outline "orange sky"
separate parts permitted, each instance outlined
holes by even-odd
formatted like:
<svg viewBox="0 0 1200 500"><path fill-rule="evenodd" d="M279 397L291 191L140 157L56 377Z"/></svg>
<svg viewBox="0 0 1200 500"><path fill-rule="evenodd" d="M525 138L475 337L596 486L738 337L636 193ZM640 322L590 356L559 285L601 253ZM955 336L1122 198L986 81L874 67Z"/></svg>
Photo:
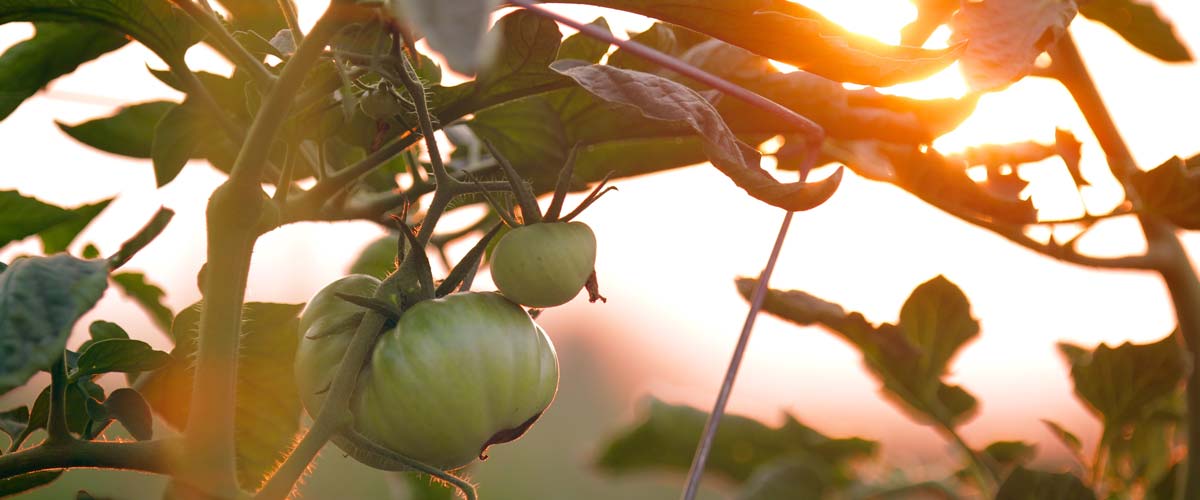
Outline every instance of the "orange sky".
<svg viewBox="0 0 1200 500"><path fill-rule="evenodd" d="M1097 426L1071 397L1066 372L1053 347L1058 339L1085 343L1157 340L1173 328L1170 305L1158 280L1150 274L1094 271L1050 261L930 208L896 188L848 176L841 190L823 207L797 215L772 285L778 288L798 288L862 312L873 321L892 321L913 286L942 273L964 289L983 325L982 338L965 348L950 377L982 400L981 414L965 428L967 439L978 446L998 438L1040 441L1047 452L1058 449L1037 419L1052 417L1090 439ZM767 255L782 214L749 198L711 167L695 168L618 182L619 188L583 216L600 237L598 272L610 303L591 306L581 299L541 316L551 336L561 341L581 336L621 369L618 376L641 392L700 406L710 406L747 307L731 286L734 276L756 274ZM150 164L110 156L82 147L57 131L52 120L74 123L107 113L120 103L178 96L139 68L159 64L146 49L132 44L60 80L0 124L0 138L8 163L0 172L0 186L67 206L122 194L80 238L110 253L162 203L178 211L176 220L158 241L128 264L166 285L169 305L176 311L198 299L194 276L204 258L203 211L206 196L222 179L210 169L195 163L163 190L155 191ZM830 335L764 317L759 320L730 409L770 419L787 409L825 432L884 438L893 456L933 456L932 433L912 423L877 396L876 384L862 372L857 354ZM1200 151L1194 118L1200 115L1200 71L1194 66L1164 65L1144 56L1102 26L1079 19L1071 28L1126 139L1143 168ZM936 143L945 152L984 142L1052 141L1055 127L1071 130L1084 142L1084 173L1095 185L1087 195L1097 212L1111 205L1117 192L1091 135L1064 91L1051 81L1030 79L983 99L971 119ZM293 225L267 234L257 246L248 295L253 300L302 303L324 284L342 275L358 248L381 233L368 223ZM822 0L805 2L849 27L893 43L914 10L899 0ZM1050 198L1074 199L1067 174L1052 160L1027 172L1034 200L1054 217L1076 215L1077 205L1052 205ZM1141 243L1133 223L1113 220L1084 239L1084 249L1106 254L1136 250ZM93 318L115 319L132 332L153 332L150 321L112 290L80 324L81 333ZM1156 2L1196 53L1200 43L1200 4L1187 0ZM889 90L922 97L958 96L966 89L954 68L927 81ZM29 37L28 25L0 25L0 48ZM188 56L194 67L222 71L225 64L199 47ZM302 22L312 23L323 2L302 0ZM559 8L586 21L605 11L583 7ZM0 253L1 260L40 248L28 241ZM644 28L644 21L623 19L615 26ZM168 342L149 333L140 336L164 347Z"/></svg>

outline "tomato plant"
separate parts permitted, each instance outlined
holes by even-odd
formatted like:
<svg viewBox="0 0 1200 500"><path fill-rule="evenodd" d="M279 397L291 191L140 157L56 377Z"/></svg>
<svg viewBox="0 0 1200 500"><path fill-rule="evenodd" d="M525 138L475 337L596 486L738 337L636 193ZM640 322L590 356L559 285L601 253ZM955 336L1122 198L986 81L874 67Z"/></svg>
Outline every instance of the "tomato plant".
<svg viewBox="0 0 1200 500"><path fill-rule="evenodd" d="M473 500L476 488L455 472L492 446L526 433L555 397L559 367L553 344L528 310L564 304L585 288L598 301L597 236L576 217L609 190L606 181L707 163L748 196L785 213L777 241L759 279L738 282L751 308L711 412L653 403L645 422L607 443L599 464L613 470L659 467L689 470L683 498L694 499L704 470L723 476L747 498L897 497L917 493L944 497L1200 499L1200 282L1179 233L1200 228L1199 157L1171 159L1152 169L1140 168L1109 114L1068 28L1078 14L1108 25L1137 48L1166 62L1191 61L1191 54L1153 5L1135 1L922 1L899 46L856 35L799 2L781 0L581 0L586 4L658 21L629 39L614 36L603 17L587 24L523 0L502 3L494 0L331 0L312 25L302 25L293 1L225 0L0 0L0 23L33 23L34 34L0 55L0 118L78 66L134 42L153 54L150 75L184 97L124 104L109 115L59 128L71 138L107 153L148 160L157 188L176 182L192 160L204 160L225 177L207 200L204 261L197 278L203 300L176 313L152 278L124 267L171 223L173 212L163 208L114 249L75 240L114 198L64 208L12 190L0 191L0 246L37 236L41 250L0 263L0 390L30 390L28 403L0 412L0 431L10 437L0 461L0 496L54 484L68 468L131 469L169 477L168 497L287 499L327 442L371 468L433 476ZM768 284L794 212L814 209L833 197L847 171L867 180L890 183L955 217L1050 258L1088 267L1148 272L1162 279L1179 323L1159 342L1089 348L1060 344L1078 397L1103 425L1093 456L1086 459L1080 439L1063 425L1046 423L1078 463L1079 475L1029 468L1033 446L1016 440L972 445L959 431L981 406L967 388L945 381L952 358L980 332L965 294L946 278L934 278L914 289L895 323L877 323L802 291L771 290ZM790 417L778 429L724 412L759 310L799 324L821 326L856 349L891 401L953 445L964 467L945 479L921 482L861 476L851 463L875 453L873 441L828 437ZM1081 141L1062 129L1051 144L987 145L943 155L934 142L970 116L983 93L997 92L1026 77L1048 78L1064 87L1083 117L1123 195L1111 209L1072 220L1047 220L1026 196L1022 168L1057 156L1070 180L1068 199L1082 194ZM367 253L395 258L329 284L305 305L246 301L252 255L261 236L289 223L367 220L391 231L385 243ZM163 353L112 321L92 320L83 343L69 350L68 339L111 286L129 296L175 344ZM1146 251L1119 257L1090 256L1075 245L1099 221L1125 217L1145 235ZM961 98L915 99L874 90L924 78L958 63L973 91ZM185 56L204 43L229 64L221 74L196 70ZM472 289L491 241L507 226L489 262L499 293ZM467 204L483 208L475 222L449 230L442 216ZM954 42L938 49L923 44L945 24ZM590 189L578 207L563 215L565 197ZM109 372L125 374L116 390L97 382ZM450 244L472 241L469 252L451 260ZM808 179L824 163L839 166L823 179ZM108 439L115 421L133 440ZM440 256L447 272L435 274L430 255ZM762 168L765 153L773 156L778 173ZM1056 239L1067 225L1079 230L1070 240ZM466 81L443 80L443 65ZM796 172L799 181L781 182L778 172ZM544 213L536 196L551 195Z"/></svg>

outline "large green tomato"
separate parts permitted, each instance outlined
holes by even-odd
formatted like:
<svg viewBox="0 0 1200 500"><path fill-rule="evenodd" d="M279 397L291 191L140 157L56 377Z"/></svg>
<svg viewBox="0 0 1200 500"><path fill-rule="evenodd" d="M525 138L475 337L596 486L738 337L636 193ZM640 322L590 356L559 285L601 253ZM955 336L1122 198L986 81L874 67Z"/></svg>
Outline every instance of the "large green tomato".
<svg viewBox="0 0 1200 500"><path fill-rule="evenodd" d="M491 274L499 291L513 301L530 307L541 308L557 306L567 302L576 296L583 287L594 270L597 244L593 231L583 222L542 223L519 227L505 234L493 251L491 262Z"/></svg>
<svg viewBox="0 0 1200 500"><path fill-rule="evenodd" d="M557 388L558 370L556 353L550 339L523 309L495 292L465 292L419 303L403 313L395 327L384 332L360 378L351 404L356 429L370 439L394 451L449 471L469 464L490 445L511 441L523 434L551 403ZM334 296L338 292L368 295L380 284L374 278L358 275L340 279L316 295L301 318L301 341L296 363L297 382L306 408L315 415L364 310Z"/></svg>

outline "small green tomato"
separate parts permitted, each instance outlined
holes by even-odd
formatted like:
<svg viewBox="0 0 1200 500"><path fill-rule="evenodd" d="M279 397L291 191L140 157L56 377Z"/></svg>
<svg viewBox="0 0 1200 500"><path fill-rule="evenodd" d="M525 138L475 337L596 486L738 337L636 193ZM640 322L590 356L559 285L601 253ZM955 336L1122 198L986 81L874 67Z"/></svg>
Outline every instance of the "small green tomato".
<svg viewBox="0 0 1200 500"><path fill-rule="evenodd" d="M542 223L518 227L505 234L495 247L491 261L491 271L494 282L501 293L514 302L533 308L543 308L561 305L575 297L584 286L594 269L597 247L596 237L591 229L582 222Z"/></svg>
<svg viewBox="0 0 1200 500"><path fill-rule="evenodd" d="M395 327L384 332L360 377L351 404L356 429L366 437L391 450L445 470L454 470L470 463L491 445L511 441L521 436L551 403L557 389L558 365L552 341L523 309L495 292L462 292L420 302L403 313ZM296 375L303 402L311 415L315 415L364 310L336 297L335 292L370 295L380 282L368 276L356 275L338 280L316 295L301 318L301 341L296 360Z"/></svg>

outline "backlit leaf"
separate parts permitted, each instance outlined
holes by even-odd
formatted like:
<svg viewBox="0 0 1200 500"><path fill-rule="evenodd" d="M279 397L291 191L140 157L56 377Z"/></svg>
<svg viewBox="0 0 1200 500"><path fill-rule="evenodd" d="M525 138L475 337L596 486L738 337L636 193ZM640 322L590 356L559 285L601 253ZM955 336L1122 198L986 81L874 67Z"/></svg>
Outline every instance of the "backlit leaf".
<svg viewBox="0 0 1200 500"><path fill-rule="evenodd" d="M0 80L0 120L6 118L25 100L45 87L56 78L73 72L79 65L125 45L128 41L123 34L99 25L80 23L39 22L35 24L35 36L9 47L0 58L0 73L6 76Z"/></svg>
<svg viewBox="0 0 1200 500"><path fill-rule="evenodd" d="M110 153L135 158L151 158L155 127L167 112L176 107L176 103L165 101L151 101L127 106L120 109L113 115L92 120L72 126L59 123L59 128L75 139L94 148Z"/></svg>
<svg viewBox="0 0 1200 500"><path fill-rule="evenodd" d="M1007 478L1002 484L996 496L996 500L1096 500L1095 493L1086 487L1076 476L1066 473L1053 473L1028 469L1018 466Z"/></svg>
<svg viewBox="0 0 1200 500"><path fill-rule="evenodd" d="M169 332L174 314L163 302L165 291L157 285L148 281L143 273L129 272L112 274L111 279L124 294L132 299L148 313L156 325L165 332Z"/></svg>
<svg viewBox="0 0 1200 500"><path fill-rule="evenodd" d="M173 62L181 59L186 49L199 40L200 30L187 15L166 0L110 0L90 2L83 9L77 0L6 0L0 4L0 24L25 21L32 22L86 22L105 27L126 34L152 50L164 60Z"/></svg>
<svg viewBox="0 0 1200 500"><path fill-rule="evenodd" d="M1090 0L1079 5L1079 12L1087 18L1103 23L1116 32L1137 48L1161 60L1169 62L1184 62L1193 60L1190 52L1178 37L1170 21L1161 16L1156 7L1148 0Z"/></svg>
<svg viewBox="0 0 1200 500"><path fill-rule="evenodd" d="M1076 13L1075 0L984 0L976 2L964 2L952 23L955 40L968 40L961 62L963 71L971 88L979 90L994 90L1005 87L1025 76L1033 69L1036 58L1062 36Z"/></svg>

